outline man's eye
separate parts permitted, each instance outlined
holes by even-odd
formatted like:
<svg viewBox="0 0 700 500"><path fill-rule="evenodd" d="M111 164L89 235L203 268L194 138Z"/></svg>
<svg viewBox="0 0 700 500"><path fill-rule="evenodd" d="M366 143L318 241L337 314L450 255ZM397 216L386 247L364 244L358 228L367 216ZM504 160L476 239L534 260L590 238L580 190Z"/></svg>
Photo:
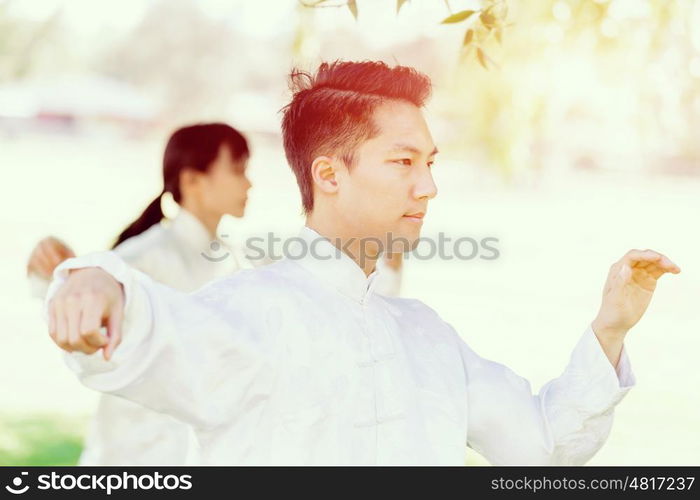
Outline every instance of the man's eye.
<svg viewBox="0 0 700 500"><path fill-rule="evenodd" d="M394 160L395 163L398 163L406 166L410 166L411 164L411 159L405 158L407 159L402 159Z"/></svg>

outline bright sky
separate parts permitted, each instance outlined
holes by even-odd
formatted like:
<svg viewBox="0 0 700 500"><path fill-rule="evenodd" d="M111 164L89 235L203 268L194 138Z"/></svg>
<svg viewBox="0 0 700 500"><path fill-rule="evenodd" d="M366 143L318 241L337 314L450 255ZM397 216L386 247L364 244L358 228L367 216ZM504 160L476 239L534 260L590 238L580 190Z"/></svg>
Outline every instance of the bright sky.
<svg viewBox="0 0 700 500"><path fill-rule="evenodd" d="M396 0L358 0L359 20L355 21L346 7L316 9L319 29L334 29L353 25L378 45L387 45L413 38L420 34L444 33L449 27L439 26L438 22L449 14L444 0L410 0L402 9L400 16L396 16ZM17 17L36 20L45 19L60 9L64 21L74 36L84 39L118 36L136 25L156 0L123 0L117 1L69 0L9 0L10 14ZM297 0L270 0L263 2L253 2L241 0L196 0L196 5L206 14L218 19L229 20L242 32L254 36L267 37L290 29L294 26L288 20L294 16L299 4ZM449 0L453 12L478 5L478 0Z"/></svg>

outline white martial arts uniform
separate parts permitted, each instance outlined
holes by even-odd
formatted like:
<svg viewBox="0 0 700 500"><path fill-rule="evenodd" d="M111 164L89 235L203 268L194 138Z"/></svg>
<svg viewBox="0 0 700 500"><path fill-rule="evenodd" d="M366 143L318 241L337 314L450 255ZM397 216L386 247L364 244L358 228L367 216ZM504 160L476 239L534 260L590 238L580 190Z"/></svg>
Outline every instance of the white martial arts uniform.
<svg viewBox="0 0 700 500"><path fill-rule="evenodd" d="M249 260L240 245L231 244L231 239L222 237L212 249L212 238L202 223L188 211L181 209L173 220L154 225L146 231L123 242L114 251L129 264L159 282L176 289L188 292L195 290L210 281L242 269L251 269L271 261L265 259ZM96 413L91 422L79 463L83 465L171 465L200 463L196 440L190 426L168 415L156 412L126 399L108 394L101 394ZM401 277L399 272L387 269L382 284L385 294L398 295ZM33 295L45 296L47 283L32 279Z"/></svg>
<svg viewBox="0 0 700 500"><path fill-rule="evenodd" d="M316 239L315 252L297 260L286 259L255 270L243 271L216 281L190 295L162 286L124 264L114 253L102 252L67 261L56 270L49 297L74 267L99 266L123 283L126 300L123 340L108 363L100 355L66 354L66 361L87 387L120 395L194 425L205 464L463 464L467 444L495 464L578 464L586 462L605 442L612 424L614 407L635 383L625 349L615 371L590 328L586 329L574 349L565 371L533 396L529 383L503 365L479 357L433 310L418 300L386 297L376 293L376 272L367 278L357 264L308 227L300 235L310 247Z"/></svg>

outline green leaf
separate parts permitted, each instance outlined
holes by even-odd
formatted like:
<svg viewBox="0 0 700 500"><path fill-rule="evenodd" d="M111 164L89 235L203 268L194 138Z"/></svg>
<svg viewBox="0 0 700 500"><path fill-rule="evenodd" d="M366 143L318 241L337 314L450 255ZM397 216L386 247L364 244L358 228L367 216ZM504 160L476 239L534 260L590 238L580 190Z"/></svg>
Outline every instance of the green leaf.
<svg viewBox="0 0 700 500"><path fill-rule="evenodd" d="M474 30L470 29L468 29L465 34L465 36L463 42L463 46L467 46L468 45L473 41L474 37Z"/></svg>
<svg viewBox="0 0 700 500"><path fill-rule="evenodd" d="M358 10L356 2L356 0L348 0L347 5L352 14L356 21L358 18Z"/></svg>
<svg viewBox="0 0 700 500"><path fill-rule="evenodd" d="M464 10L449 16L442 21L441 24L447 24L458 23L463 21L467 19L477 12L473 10Z"/></svg>
<svg viewBox="0 0 700 500"><path fill-rule="evenodd" d="M400 12L401 8L408 0L397 0L397 14Z"/></svg>

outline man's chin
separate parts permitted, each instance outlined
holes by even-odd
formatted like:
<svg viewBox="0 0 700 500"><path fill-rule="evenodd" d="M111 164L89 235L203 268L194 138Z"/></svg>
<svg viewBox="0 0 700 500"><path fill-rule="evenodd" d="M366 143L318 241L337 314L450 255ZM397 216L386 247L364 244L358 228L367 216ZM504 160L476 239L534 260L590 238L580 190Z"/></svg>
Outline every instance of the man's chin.
<svg viewBox="0 0 700 500"><path fill-rule="evenodd" d="M408 232L404 231L399 232L389 233L387 237L387 253L405 253L414 250L417 246L420 240L420 231L418 230Z"/></svg>
<svg viewBox="0 0 700 500"><path fill-rule="evenodd" d="M237 218L242 218L245 214L245 206L241 207L237 207L227 212L230 216Z"/></svg>

